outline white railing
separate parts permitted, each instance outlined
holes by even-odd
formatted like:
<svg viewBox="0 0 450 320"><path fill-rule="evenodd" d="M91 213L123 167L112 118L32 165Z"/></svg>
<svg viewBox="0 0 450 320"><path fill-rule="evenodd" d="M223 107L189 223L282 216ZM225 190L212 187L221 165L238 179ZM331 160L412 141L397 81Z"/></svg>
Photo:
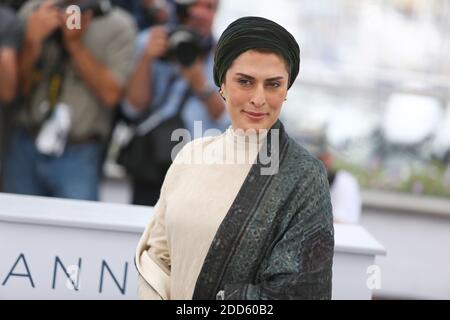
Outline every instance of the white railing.
<svg viewBox="0 0 450 320"><path fill-rule="evenodd" d="M140 235L152 215L152 208L137 206L23 196L4 194L0 194L0 299L136 299L137 275L133 260L134 251ZM385 255L385 250L363 227L350 225L335 225L335 253L333 271L333 299L371 299L372 289L376 289L379 274L375 262L376 255Z"/></svg>

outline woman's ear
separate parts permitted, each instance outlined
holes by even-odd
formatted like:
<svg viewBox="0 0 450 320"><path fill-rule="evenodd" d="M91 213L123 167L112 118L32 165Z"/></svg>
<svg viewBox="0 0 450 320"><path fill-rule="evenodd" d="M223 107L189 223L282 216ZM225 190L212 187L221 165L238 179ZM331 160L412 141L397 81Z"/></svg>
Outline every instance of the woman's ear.
<svg viewBox="0 0 450 320"><path fill-rule="evenodd" d="M222 84L219 90L219 92L224 101L226 101L225 95L225 91L224 88L225 88L224 84Z"/></svg>

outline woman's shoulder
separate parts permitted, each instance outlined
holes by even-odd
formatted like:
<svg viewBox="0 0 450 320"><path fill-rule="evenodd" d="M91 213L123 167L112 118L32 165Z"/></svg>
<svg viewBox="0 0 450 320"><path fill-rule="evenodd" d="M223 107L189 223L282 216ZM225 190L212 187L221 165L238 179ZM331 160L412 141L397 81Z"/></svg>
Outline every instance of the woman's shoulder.
<svg viewBox="0 0 450 320"><path fill-rule="evenodd" d="M285 161L288 166L291 167L291 173L296 173L303 176L309 176L326 175L326 171L322 162L309 152L308 150L293 139L289 137L288 142L288 148L286 152L286 159Z"/></svg>
<svg viewBox="0 0 450 320"><path fill-rule="evenodd" d="M292 139L289 139L289 145L286 157L284 170L286 176L286 180L292 180L297 191L298 209L303 215L302 221L310 221L307 223L313 223L326 221L327 227L332 229L332 211L327 173L324 164L305 148ZM308 205L308 210L304 210L306 202Z"/></svg>

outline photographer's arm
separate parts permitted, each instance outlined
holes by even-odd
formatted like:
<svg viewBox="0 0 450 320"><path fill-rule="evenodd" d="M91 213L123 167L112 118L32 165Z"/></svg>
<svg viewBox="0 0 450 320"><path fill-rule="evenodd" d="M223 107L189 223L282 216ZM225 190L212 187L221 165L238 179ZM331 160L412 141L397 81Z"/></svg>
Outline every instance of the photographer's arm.
<svg viewBox="0 0 450 320"><path fill-rule="evenodd" d="M203 63L201 59L198 59L192 66L185 68L181 69L183 76L189 84L194 93L202 100L208 111L212 119L216 120L220 118L225 110L225 106L224 102L222 98L217 91L209 87L208 82L205 76L203 67Z"/></svg>
<svg viewBox="0 0 450 320"><path fill-rule="evenodd" d="M22 94L26 95L30 94L32 79L32 74L36 63L42 51L42 44L40 41L36 41L30 37L27 28L27 32L23 46L23 51L22 49L19 58L19 77L21 85L21 90Z"/></svg>
<svg viewBox="0 0 450 320"><path fill-rule="evenodd" d="M111 108L115 107L121 98L122 94L122 88L110 69L101 62L96 59L89 50L82 42L82 38L84 33L88 28L93 18L93 14L90 10L82 14L82 24L80 29L69 29L63 26L64 43L75 69L79 72L80 76L86 83L96 97L101 101L104 106ZM66 21L68 15L64 15L62 22Z"/></svg>
<svg viewBox="0 0 450 320"><path fill-rule="evenodd" d="M126 95L127 99L131 106L135 108L139 111L150 105L150 101L152 100L152 81L151 77L152 69L151 71L152 60L145 54L143 54L138 62L129 82L127 87L127 91Z"/></svg>
<svg viewBox="0 0 450 320"><path fill-rule="evenodd" d="M12 48L0 48L0 103L9 103L15 97L17 86L17 65L16 50Z"/></svg>
<svg viewBox="0 0 450 320"><path fill-rule="evenodd" d="M2 84L0 87L0 102L9 103L16 96L17 84L17 59L16 57L17 53L15 49L11 48L0 48L0 83Z"/></svg>
<svg viewBox="0 0 450 320"><path fill-rule="evenodd" d="M165 27L153 27L146 46L141 55L127 87L127 99L131 105L139 111L149 106L152 99L152 64L154 60L164 55L167 50L167 35Z"/></svg>
<svg viewBox="0 0 450 320"><path fill-rule="evenodd" d="M122 89L121 87L114 77L111 71L94 57L84 45L79 41L73 41L67 43L66 47L71 57L71 60L85 82L92 91L106 107L114 107L120 100L122 93Z"/></svg>
<svg viewBox="0 0 450 320"><path fill-rule="evenodd" d="M15 98L17 90L18 80L18 63L17 55L21 45L22 39L22 22L19 20L14 12L6 7L0 4L0 103L8 104Z"/></svg>
<svg viewBox="0 0 450 320"><path fill-rule="evenodd" d="M52 0L46 0L39 8L28 15L28 10L31 10L31 7L26 7L23 13L25 16L29 15L26 23L25 34L23 45L19 58L19 79L21 86L21 90L24 95L28 95L30 93L32 80L32 74L36 63L41 54L43 41L55 30L60 26L60 20L58 10L56 9Z"/></svg>

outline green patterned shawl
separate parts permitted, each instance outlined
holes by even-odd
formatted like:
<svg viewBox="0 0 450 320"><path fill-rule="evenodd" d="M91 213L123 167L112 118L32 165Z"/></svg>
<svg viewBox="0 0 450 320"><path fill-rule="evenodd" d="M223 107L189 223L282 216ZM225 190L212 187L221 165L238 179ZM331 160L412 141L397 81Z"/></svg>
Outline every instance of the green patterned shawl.
<svg viewBox="0 0 450 320"><path fill-rule="evenodd" d="M208 252L196 284L193 299L216 299L217 292L224 290L224 299L331 299L332 277L332 266L334 247L334 233L329 188L325 170L320 161L313 157L287 135L281 122L277 122L271 129L279 129L279 171L272 175L262 175L261 170L264 166L259 157L252 167L230 209L218 230ZM276 137L271 130L267 136L266 144L268 151L272 150L271 137ZM263 146L260 153L267 149Z"/></svg>

